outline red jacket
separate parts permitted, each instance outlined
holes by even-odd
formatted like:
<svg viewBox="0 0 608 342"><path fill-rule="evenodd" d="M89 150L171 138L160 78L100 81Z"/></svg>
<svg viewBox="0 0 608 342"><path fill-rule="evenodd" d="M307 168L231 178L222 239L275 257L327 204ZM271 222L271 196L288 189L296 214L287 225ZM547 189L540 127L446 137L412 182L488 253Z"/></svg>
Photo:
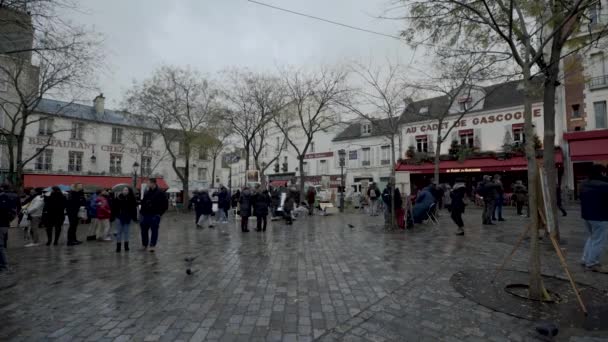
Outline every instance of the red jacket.
<svg viewBox="0 0 608 342"><path fill-rule="evenodd" d="M111 217L111 209L108 200L103 196L98 196L96 201L97 209L97 219L110 219Z"/></svg>

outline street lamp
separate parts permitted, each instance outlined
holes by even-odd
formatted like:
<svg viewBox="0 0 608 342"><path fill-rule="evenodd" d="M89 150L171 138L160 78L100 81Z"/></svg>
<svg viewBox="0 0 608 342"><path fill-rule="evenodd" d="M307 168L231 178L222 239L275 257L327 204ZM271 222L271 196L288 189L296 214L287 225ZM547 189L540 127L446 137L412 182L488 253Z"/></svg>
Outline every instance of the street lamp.
<svg viewBox="0 0 608 342"><path fill-rule="evenodd" d="M139 166L140 166L138 162L136 161L135 161L132 166L133 166L133 181L132 179L133 185L133 190L135 194L137 190L137 171Z"/></svg>
<svg viewBox="0 0 608 342"><path fill-rule="evenodd" d="M344 197L345 185L344 172L345 160L346 152L343 148L338 151L339 159L339 163L341 171L341 185L340 198L339 209L341 213L344 212Z"/></svg>

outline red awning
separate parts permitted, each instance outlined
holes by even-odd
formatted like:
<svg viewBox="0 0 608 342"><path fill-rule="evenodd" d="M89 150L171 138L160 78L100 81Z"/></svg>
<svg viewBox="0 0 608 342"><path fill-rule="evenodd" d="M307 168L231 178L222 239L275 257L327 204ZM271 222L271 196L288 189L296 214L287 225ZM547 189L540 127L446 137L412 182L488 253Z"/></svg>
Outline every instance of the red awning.
<svg viewBox="0 0 608 342"><path fill-rule="evenodd" d="M84 185L95 185L104 188L111 188L118 184L132 184L132 177L106 176L73 175L60 175L38 174L26 174L24 177L24 187L28 188L47 187L61 184L70 185L76 183L81 183ZM167 183L161 178L157 178L157 183L160 188L167 189L168 187ZM139 176L137 186L140 187L143 179ZM143 180L145 183L146 179Z"/></svg>
<svg viewBox="0 0 608 342"><path fill-rule="evenodd" d="M269 182L269 185L273 187L283 187L287 186L288 182L287 180L274 180Z"/></svg>
<svg viewBox="0 0 608 342"><path fill-rule="evenodd" d="M459 135L469 135L474 133L474 130L472 129L464 129L466 130L462 130L458 131Z"/></svg>
<svg viewBox="0 0 608 342"><path fill-rule="evenodd" d="M570 149L570 159L573 161L595 161L608 160L608 130L595 130L593 131L583 131L564 133L564 138L568 141Z"/></svg>
<svg viewBox="0 0 608 342"><path fill-rule="evenodd" d="M523 129L524 127L524 123L514 123L516 124L512 124L512 129Z"/></svg>
<svg viewBox="0 0 608 342"><path fill-rule="evenodd" d="M481 172L517 171L522 171L527 170L527 159L523 156L518 156L503 160L500 160L488 157L484 158L468 159L463 162L455 161L440 161L440 173L458 173ZM402 164L398 165L396 171L409 172L414 173L429 174L434 172L434 164L430 163L424 163L426 164L416 165ZM557 165L563 163L562 151L557 151L555 155L555 161Z"/></svg>

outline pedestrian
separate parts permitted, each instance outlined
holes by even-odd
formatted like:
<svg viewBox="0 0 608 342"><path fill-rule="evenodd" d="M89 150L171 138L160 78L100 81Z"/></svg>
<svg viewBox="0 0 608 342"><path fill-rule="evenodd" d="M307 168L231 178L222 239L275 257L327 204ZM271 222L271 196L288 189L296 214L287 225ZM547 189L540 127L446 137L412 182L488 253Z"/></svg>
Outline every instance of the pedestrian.
<svg viewBox="0 0 608 342"><path fill-rule="evenodd" d="M419 191L415 199L415 203L413 209L413 222L416 224L423 222L429 218L429 211L432 205L436 203L433 194L433 185L432 183Z"/></svg>
<svg viewBox="0 0 608 342"><path fill-rule="evenodd" d="M246 185L243 190L239 197L239 211L241 218L241 228L242 232L249 232L248 225L248 220L251 215L252 211L252 195L250 189Z"/></svg>
<svg viewBox="0 0 608 342"><path fill-rule="evenodd" d="M477 190L477 194L482 197L483 202L482 223L484 225L493 225L492 220L492 216L494 211L494 207L498 193L495 182L493 182L491 176L485 174L482 181L478 186Z"/></svg>
<svg viewBox="0 0 608 342"><path fill-rule="evenodd" d="M400 228L405 226L404 220L402 220L399 216L404 214L402 207L403 204L399 189L394 187L393 180L389 180L385 189L382 194L382 199L385 205L384 214L385 222L385 226L389 227L391 224L391 219L393 208L396 220L395 221ZM390 197L392 192L392 198Z"/></svg>
<svg viewBox="0 0 608 342"><path fill-rule="evenodd" d="M92 194L87 203L87 215L90 220L89 229L86 240L89 241L95 241L97 238L96 234L97 230L97 197L101 195L101 190L97 190L96 192Z"/></svg>
<svg viewBox="0 0 608 342"><path fill-rule="evenodd" d="M369 206L370 216L376 216L378 215L377 210L378 212L378 199L380 196L380 191L375 183L371 183L369 188L367 192L367 196L369 200Z"/></svg>
<svg viewBox="0 0 608 342"><path fill-rule="evenodd" d="M254 212L257 220L256 221L257 226L256 229L257 232L266 231L267 225L267 218L271 201L270 195L268 190L264 190L264 191L256 193L254 200Z"/></svg>
<svg viewBox="0 0 608 342"><path fill-rule="evenodd" d="M32 242L24 246L26 247L33 247L39 245L39 230L42 226L41 221L42 216L44 207L44 196L40 187L34 190L36 195L30 202L26 212L30 223L29 227L32 238Z"/></svg>
<svg viewBox="0 0 608 342"><path fill-rule="evenodd" d="M608 269L599 263L608 242L608 210L606 210L606 203L608 203L608 180L605 176L606 170L604 166L598 164L594 164L589 175L589 179L582 183L580 191L581 215L585 222L585 226L590 234L585 244L581 262L585 266L585 270L602 273L608 273Z"/></svg>
<svg viewBox="0 0 608 342"><path fill-rule="evenodd" d="M561 212L563 217L567 216L567 212L566 211L563 207L562 196L561 186L558 184L556 188L556 199L557 207Z"/></svg>
<svg viewBox="0 0 608 342"><path fill-rule="evenodd" d="M295 194L293 191L287 190L286 196L285 200L283 204L283 214L287 225L292 225L293 223L292 211L294 210L295 202Z"/></svg>
<svg viewBox="0 0 608 342"><path fill-rule="evenodd" d="M111 207L108 193L105 189L96 199L96 208L97 227L96 236L99 241L112 241L112 238L110 236L110 221L112 218Z"/></svg>
<svg viewBox="0 0 608 342"><path fill-rule="evenodd" d="M194 189L193 194L193 195L190 199L188 204L188 208L189 210L194 209L195 213L195 224L198 228L198 222L201 215L200 210L200 203L199 205L200 200L199 191Z"/></svg>
<svg viewBox="0 0 608 342"><path fill-rule="evenodd" d="M205 224L210 221L213 213L213 203L211 198L209 195L207 190L201 190L198 195L198 200L195 205L195 210L197 213L198 218L197 223L197 228L204 228ZM209 228L213 228L213 224L209 224Z"/></svg>
<svg viewBox="0 0 608 342"><path fill-rule="evenodd" d="M8 261L5 250L7 248L8 236L8 230L12 221L17 217L20 210L20 200L17 194L11 191L8 184L2 184L0 187L0 275L6 274L8 270Z"/></svg>
<svg viewBox="0 0 608 342"><path fill-rule="evenodd" d="M112 202L111 214L116 223L116 252L121 253L121 245L124 244L124 250L129 252L129 244L130 228L131 222L137 220L137 201L132 189L128 187L124 187L117 197Z"/></svg>
<svg viewBox="0 0 608 342"><path fill-rule="evenodd" d="M44 213L43 213L47 236L47 241L46 245L50 246L52 241L54 246L58 244L63 224L65 220L66 198L58 186L53 186L49 195L45 198ZM53 238L53 229L55 234L54 239Z"/></svg>
<svg viewBox="0 0 608 342"><path fill-rule="evenodd" d="M456 236L457 235L461 236L465 234L464 227L464 223L462 217L465 210L464 195L465 197L466 188L464 183L455 183L453 189L450 193L450 207L449 207L452 220L457 226Z"/></svg>
<svg viewBox="0 0 608 342"><path fill-rule="evenodd" d="M80 219L79 214L81 207L86 207L86 202L82 185L83 184L77 183L72 186L71 190L68 194L67 202L66 207L66 212L68 217L69 225L67 237L67 246L74 246L82 243L77 238L77 228L79 224Z"/></svg>
<svg viewBox="0 0 608 342"><path fill-rule="evenodd" d="M150 178L148 181L148 187L141 202L141 207L140 212L141 216L140 225L143 250L149 250L150 252L154 252L158 241L158 235L161 216L165 213L168 208L168 199L164 192L159 189L155 178ZM151 236L148 234L151 230Z"/></svg>
<svg viewBox="0 0 608 342"><path fill-rule="evenodd" d="M527 190L525 186L521 180L517 180L514 186L513 187L513 191L515 199L516 209L517 215L522 216L524 216L522 210L524 205L527 201L528 196L527 194Z"/></svg>
<svg viewBox="0 0 608 342"><path fill-rule="evenodd" d="M218 221L221 223L228 223L228 213L230 209L230 197L227 188L220 184L220 190L218 194Z"/></svg>
<svg viewBox="0 0 608 342"><path fill-rule="evenodd" d="M281 194L278 188L274 187L275 188L272 188L270 192L271 196L271 217L275 217L276 216L277 210L280 206L281 198Z"/></svg>
<svg viewBox="0 0 608 342"><path fill-rule="evenodd" d="M395 221L400 229L405 229L405 212L403 208L403 202L399 187L395 187L394 194L395 217Z"/></svg>
<svg viewBox="0 0 608 342"><path fill-rule="evenodd" d="M239 204L241 193L239 189L237 189L235 193L231 196L231 202L232 208L237 208Z"/></svg>
<svg viewBox="0 0 608 342"><path fill-rule="evenodd" d="M503 204L504 200L504 188L501 179L500 175L496 174L493 179L495 186L496 191L495 206L494 204L495 209L492 213L492 220L495 221L497 217L499 221L505 221L502 215Z"/></svg>
<svg viewBox="0 0 608 342"><path fill-rule="evenodd" d="M308 207L309 211L309 215L313 215L314 213L314 208L316 197L316 191L314 187L315 186L309 186L309 187L306 194Z"/></svg>

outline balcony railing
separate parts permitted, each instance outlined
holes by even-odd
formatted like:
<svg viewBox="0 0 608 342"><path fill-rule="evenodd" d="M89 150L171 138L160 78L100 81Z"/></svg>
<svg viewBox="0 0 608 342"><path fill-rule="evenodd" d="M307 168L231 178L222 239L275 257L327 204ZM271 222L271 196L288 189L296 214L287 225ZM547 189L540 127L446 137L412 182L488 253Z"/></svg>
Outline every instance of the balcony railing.
<svg viewBox="0 0 608 342"><path fill-rule="evenodd" d="M593 90L594 89L598 89L608 87L608 75L604 75L592 78L588 81L589 89Z"/></svg>

